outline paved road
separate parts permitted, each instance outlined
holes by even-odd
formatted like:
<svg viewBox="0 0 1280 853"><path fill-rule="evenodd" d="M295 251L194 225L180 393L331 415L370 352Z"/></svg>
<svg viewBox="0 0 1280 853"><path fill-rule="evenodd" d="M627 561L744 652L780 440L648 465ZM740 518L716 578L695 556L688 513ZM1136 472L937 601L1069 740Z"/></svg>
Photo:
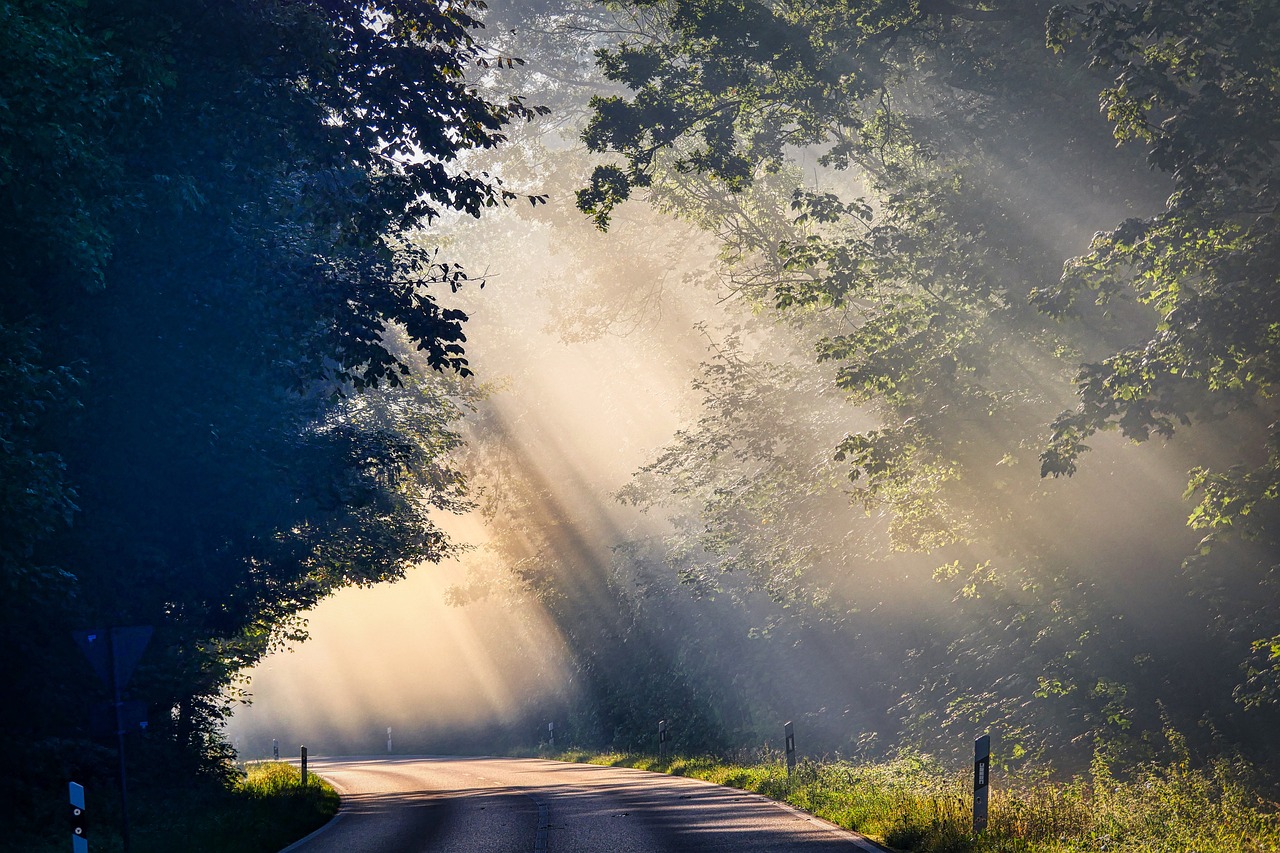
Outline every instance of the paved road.
<svg viewBox="0 0 1280 853"><path fill-rule="evenodd" d="M854 834L759 796L694 780L635 770L527 759L415 757L311 759L310 768L332 782L343 796L343 808L329 825L286 850L290 853L579 853L855 853L879 853L882 849Z"/></svg>

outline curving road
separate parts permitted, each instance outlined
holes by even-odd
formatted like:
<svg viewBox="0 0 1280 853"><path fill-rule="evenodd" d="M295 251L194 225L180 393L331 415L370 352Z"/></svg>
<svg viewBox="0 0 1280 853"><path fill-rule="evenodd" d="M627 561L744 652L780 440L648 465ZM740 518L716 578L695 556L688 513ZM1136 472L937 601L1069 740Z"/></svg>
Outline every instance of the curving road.
<svg viewBox="0 0 1280 853"><path fill-rule="evenodd" d="M764 797L699 781L643 771L531 759L436 757L311 759L310 768L332 782L342 795L342 810L326 827L286 849L287 853L585 853L699 853L710 851L745 853L882 853L883 849L861 837Z"/></svg>

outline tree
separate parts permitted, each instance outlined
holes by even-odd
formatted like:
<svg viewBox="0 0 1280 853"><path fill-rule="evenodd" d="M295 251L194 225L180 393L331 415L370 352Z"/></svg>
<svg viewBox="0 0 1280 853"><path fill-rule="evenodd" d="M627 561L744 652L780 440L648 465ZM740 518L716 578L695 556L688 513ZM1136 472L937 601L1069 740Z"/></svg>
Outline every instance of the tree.
<svg viewBox="0 0 1280 853"><path fill-rule="evenodd" d="M939 580L956 586L955 612L989 620L939 620L936 636L953 638L947 666L909 695L923 719L964 718L985 694L1014 710L1025 686L1008 682L983 695L980 672L1073 669L1070 683L1051 675L1042 699L1076 704L1074 730L1159 725L1154 700L1166 701L1187 725L1209 705L1220 722L1231 718L1230 685L1216 681L1196 698L1168 696L1158 673L1177 667L1176 656L1119 655L1153 639L1130 634L1115 620L1146 608L1132 603L1109 615L1092 590L1087 560L1099 554L1070 538L1087 530L1070 519L1090 514L1087 497L1067 497L1031 473L1070 473L1088 435L1115 426L1134 439L1254 406L1265 414L1271 360L1270 173L1274 57L1243 35L1266 16L1261 4L1096 4L1049 18L1051 40L1060 46L1076 31L1089 38L1094 70L1042 49L1047 5L688 3L625 3L639 33L598 56L605 74L630 92L597 100L583 140L609 158L579 195L579 207L604 227L613 208L637 189L722 233L751 297L815 333L818 358L836 368L836 384L880 423L856 428L838 447L864 508L891 513L897 547L935 554ZM1273 609L1273 460L1212 474L1233 438L1253 428L1238 416L1185 446L1200 461L1190 487L1201 499L1191 525L1241 530L1259 539L1252 581L1215 560L1161 562L1160 574L1193 595L1165 606L1200 625L1185 646L1221 673L1248 652L1243 623L1258 628ZM1156 176L1144 174L1126 150L1112 151L1112 134L1149 139ZM790 222L760 202L770 182L791 182ZM1256 701L1268 676L1258 661L1275 643L1261 639L1246 672ZM1127 216L1129 222L1096 238L1092 254L1061 266L1096 229ZM1219 617L1252 596L1269 603L1247 609L1228 639ZM1081 408L1053 419L1072 399L1070 377L1077 369ZM994 625L1010 648L996 654L983 625ZM1135 218L1159 205L1171 185L1175 191L1163 216ZM1090 116L1100 88L1110 123ZM679 183L717 187L709 193L671 191ZM689 448L683 465L692 468L709 451ZM1138 304L1122 304L1119 293L1136 286ZM1112 86L1099 73L1109 63L1119 75Z"/></svg>
<svg viewBox="0 0 1280 853"><path fill-rule="evenodd" d="M218 757L217 721L227 712L224 690L274 643L296 631L295 615L342 585L394 579L416 562L437 560L451 548L427 512L462 506L462 483L443 460L455 442L450 386L410 377L434 370L467 376L462 312L442 304L439 293L467 284L464 270L407 239L411 231L448 216L472 215L521 197L490 175L467 168L468 153L502 144L507 126L541 113L518 98L485 97L467 78L492 53L478 40L478 3L156 2L19 3L0 5L6 28L5 98L0 104L0 238L7 267L0 323L4 362L3 460L6 542L4 549L6 680L26 688L3 712L6 742L29 753L58 754L60 738L85 731L85 708L68 698L81 670L67 632L90 625L153 623L157 638L135 681L136 693L153 707L153 737L169 737L206 765Z"/></svg>
<svg viewBox="0 0 1280 853"><path fill-rule="evenodd" d="M1217 472L1205 464L1192 469L1187 494L1198 501L1188 520L1193 528L1207 532L1202 552L1232 533L1259 544L1248 599L1265 601L1272 612L1279 603L1272 588L1277 531L1280 489L1280 431L1271 392L1280 376L1276 353L1280 314L1274 286L1280 273L1276 139L1280 137L1280 59L1275 40L1280 22L1271 3L1245 1L1166 4L1109 2L1057 9L1049 21L1051 44L1061 51L1071 41L1086 42L1091 66L1114 78L1099 96L1118 141L1143 145L1150 166L1173 176L1173 191L1159 214L1128 220L1094 237L1089 253L1068 261L1061 282L1038 295L1047 310L1060 316L1088 297L1100 304L1129 299L1154 308L1155 322L1142 331L1142 340L1082 366L1076 379L1080 404L1054 420L1052 439L1042 457L1044 475L1072 475L1089 437L1101 430L1118 429L1128 438L1143 442L1153 435L1172 437L1180 426L1242 418L1268 425L1247 439L1259 445L1251 460ZM1254 643L1270 662L1247 664L1251 696L1275 698L1280 659L1274 639ZM1228 606L1221 617L1263 630L1250 608ZM1197 559L1192 566L1204 570L1207 559Z"/></svg>

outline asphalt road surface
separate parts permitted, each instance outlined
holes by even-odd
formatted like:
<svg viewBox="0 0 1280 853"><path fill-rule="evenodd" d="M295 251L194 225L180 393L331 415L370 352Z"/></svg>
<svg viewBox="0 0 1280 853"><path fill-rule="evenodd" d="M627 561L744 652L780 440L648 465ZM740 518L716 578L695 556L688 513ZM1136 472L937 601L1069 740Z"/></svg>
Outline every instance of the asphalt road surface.
<svg viewBox="0 0 1280 853"><path fill-rule="evenodd" d="M309 768L329 780L342 795L342 810L327 826L286 849L290 853L580 853L702 853L707 850L752 853L881 853L882 849L851 832L760 796L695 780L642 771L530 759L435 757L311 759Z"/></svg>

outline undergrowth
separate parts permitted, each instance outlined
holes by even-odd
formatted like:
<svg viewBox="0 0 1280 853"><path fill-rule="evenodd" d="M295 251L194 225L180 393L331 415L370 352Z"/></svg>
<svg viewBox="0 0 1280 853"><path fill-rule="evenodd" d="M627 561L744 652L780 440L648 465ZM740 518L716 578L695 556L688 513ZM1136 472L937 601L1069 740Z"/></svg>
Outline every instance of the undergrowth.
<svg viewBox="0 0 1280 853"><path fill-rule="evenodd" d="M710 757L676 757L663 762L651 756L574 751L557 756L566 760L643 769L691 777L759 793L790 804L898 850L925 853L1199 853L1273 853L1280 850L1280 805L1257 794L1248 765L1239 760L1220 760L1195 768L1173 735L1174 759L1142 765L1121 776L1099 757L1087 773L1064 782L1031 776L996 776L992 781L988 829L980 835L973 832L971 770L949 770L927 755L909 754L879 763L804 760L789 777L780 756L765 755L755 761L733 762Z"/></svg>
<svg viewBox="0 0 1280 853"><path fill-rule="evenodd" d="M275 853L324 824L338 811L339 796L327 782L311 773L306 788L302 787L299 768L280 762L252 763L228 780L195 777L173 781L167 786L130 785L129 819L131 853L231 853ZM86 787L89 849L95 853L117 853L123 849L117 788L106 781ZM0 831L0 853L61 853L72 845L64 811L59 810L56 818L40 821L45 830L6 837Z"/></svg>
<svg viewBox="0 0 1280 853"><path fill-rule="evenodd" d="M246 853L274 853L326 823L339 809L339 796L328 782L313 774L308 775L307 785L302 787L299 767L281 762L256 762L248 765L220 809L199 813L194 816L192 829L199 839L199 846L186 845L185 850L234 851ZM174 849L164 838L157 838L156 851Z"/></svg>

